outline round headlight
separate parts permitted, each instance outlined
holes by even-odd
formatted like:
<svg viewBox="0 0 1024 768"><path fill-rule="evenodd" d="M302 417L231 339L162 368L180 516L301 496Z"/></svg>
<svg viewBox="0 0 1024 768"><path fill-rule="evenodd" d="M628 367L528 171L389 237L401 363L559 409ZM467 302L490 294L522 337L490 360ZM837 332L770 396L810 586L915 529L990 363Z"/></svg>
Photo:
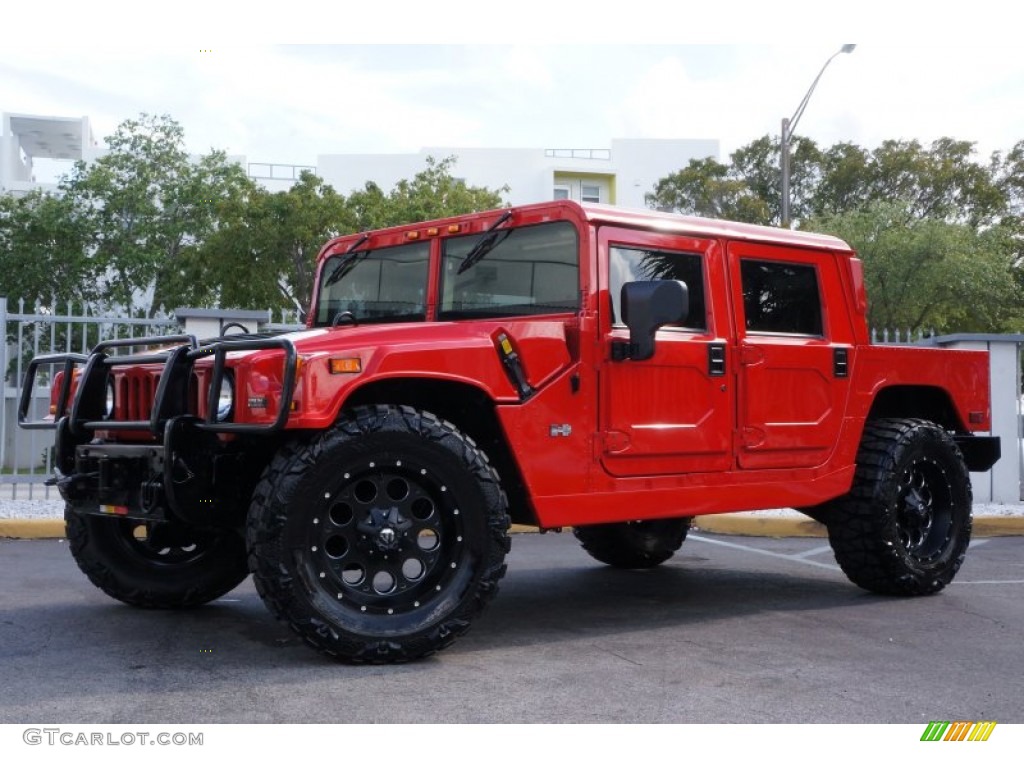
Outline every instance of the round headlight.
<svg viewBox="0 0 1024 768"><path fill-rule="evenodd" d="M112 419L114 415L116 401L115 394L115 382L113 377L108 377L106 384L105 406L103 418L107 420Z"/></svg>
<svg viewBox="0 0 1024 768"><path fill-rule="evenodd" d="M230 419L233 411L234 399L234 383L232 374L229 372L225 372L220 385L217 404L217 422L224 422Z"/></svg>

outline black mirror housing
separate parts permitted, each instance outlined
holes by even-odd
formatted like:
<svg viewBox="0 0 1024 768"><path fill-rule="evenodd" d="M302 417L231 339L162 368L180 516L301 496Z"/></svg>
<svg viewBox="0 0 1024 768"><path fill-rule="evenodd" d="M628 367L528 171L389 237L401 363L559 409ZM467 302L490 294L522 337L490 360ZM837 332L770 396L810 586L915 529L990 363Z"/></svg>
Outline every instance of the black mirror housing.
<svg viewBox="0 0 1024 768"><path fill-rule="evenodd" d="M665 324L684 322L689 310L688 291L685 282L669 280L637 281L625 283L622 287L620 296L623 319L630 332L629 358L636 360L645 360L654 356L655 334L658 328Z"/></svg>

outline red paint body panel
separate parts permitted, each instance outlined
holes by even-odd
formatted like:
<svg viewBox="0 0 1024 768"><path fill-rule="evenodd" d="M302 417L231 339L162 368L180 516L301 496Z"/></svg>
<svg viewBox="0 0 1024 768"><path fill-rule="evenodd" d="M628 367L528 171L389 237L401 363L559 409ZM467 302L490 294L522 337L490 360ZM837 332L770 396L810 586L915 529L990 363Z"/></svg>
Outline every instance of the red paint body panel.
<svg viewBox="0 0 1024 768"><path fill-rule="evenodd" d="M547 527L779 507L809 507L845 493L851 485L861 432L874 403L892 386L934 390L951 403L956 422L943 425L960 433L990 429L987 353L868 345L863 270L847 245L833 237L687 217L557 201L512 209L509 229L565 220L574 225L579 246L579 311L556 314L437 322L442 254L449 226L458 227L457 237L485 232L504 212L493 211L367 233L368 248L378 249L408 243L410 231L430 242L429 281L424 288L426 321L313 328L289 335L301 361L288 429L322 430L334 423L356 392L385 381L451 382L470 386L493 404L502 435L539 525ZM631 331L611 317L618 276L608 267L611 247L649 253L700 257L705 317L694 327L665 325L656 332L654 356L647 360L617 359L614 351L628 345ZM757 331L745 314L751 302L763 301L743 284L744 263L788 264L813 274L819 292L820 330L810 333ZM238 388L236 421L272 423L284 373L281 351L229 353ZM332 239L320 252L320 265L359 242L361 234ZM521 366L526 390L500 353L500 336L509 338ZM331 373L331 359L358 359L359 373ZM457 426L472 435L476 426L471 419Z"/></svg>

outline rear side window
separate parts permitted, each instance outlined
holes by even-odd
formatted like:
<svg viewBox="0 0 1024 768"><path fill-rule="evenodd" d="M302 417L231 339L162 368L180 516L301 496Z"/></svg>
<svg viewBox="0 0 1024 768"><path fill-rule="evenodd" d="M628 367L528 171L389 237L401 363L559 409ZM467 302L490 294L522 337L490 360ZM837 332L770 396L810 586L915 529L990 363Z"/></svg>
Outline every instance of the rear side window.
<svg viewBox="0 0 1024 768"><path fill-rule="evenodd" d="M740 263L746 330L750 332L776 333L821 336L823 332L821 304L816 268L812 265L742 259Z"/></svg>
<svg viewBox="0 0 1024 768"><path fill-rule="evenodd" d="M703 259L700 254L648 249L613 245L609 250L609 284L612 306L612 323L623 325L620 303L622 285L628 282L643 280L680 280L687 285L689 299L689 313L681 326L689 329L707 330L704 290Z"/></svg>
<svg viewBox="0 0 1024 768"><path fill-rule="evenodd" d="M577 232L571 223L563 221L499 230L493 233L446 239L444 243L440 319L482 318L574 312L579 309L580 291ZM491 246L474 254L473 249L483 238L492 237Z"/></svg>

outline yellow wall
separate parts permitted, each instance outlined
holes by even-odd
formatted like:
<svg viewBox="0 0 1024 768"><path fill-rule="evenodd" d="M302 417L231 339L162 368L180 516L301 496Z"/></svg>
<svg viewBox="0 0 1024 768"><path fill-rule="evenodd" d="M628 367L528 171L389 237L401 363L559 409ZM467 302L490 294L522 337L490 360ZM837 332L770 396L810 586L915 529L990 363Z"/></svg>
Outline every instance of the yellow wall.
<svg viewBox="0 0 1024 768"><path fill-rule="evenodd" d="M554 186L578 186L582 182L596 182L600 183L607 189L608 199L601 202L606 202L610 204L616 204L616 178L614 174L608 174L581 172L554 172Z"/></svg>

